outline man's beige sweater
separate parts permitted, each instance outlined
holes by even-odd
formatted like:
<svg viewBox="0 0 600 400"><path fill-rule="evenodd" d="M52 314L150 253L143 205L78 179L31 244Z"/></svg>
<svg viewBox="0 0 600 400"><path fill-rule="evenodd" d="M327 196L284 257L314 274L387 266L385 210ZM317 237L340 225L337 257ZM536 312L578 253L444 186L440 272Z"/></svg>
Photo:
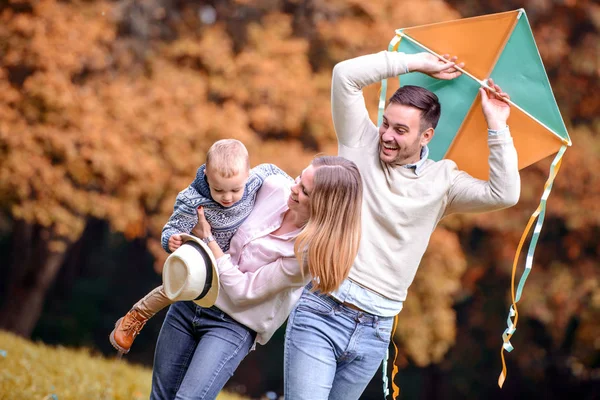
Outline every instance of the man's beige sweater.
<svg viewBox="0 0 600 400"><path fill-rule="evenodd" d="M517 155L509 132L489 136L488 143L490 151L489 162L490 168L489 181L478 180L459 170L452 160L435 161L427 160L416 175L414 170L401 167L392 167L379 161L379 130L369 118L362 91L363 87L406 72L406 54L383 51L376 54L364 56L342 62L334 68L332 86L332 110L334 126L338 137L339 155L351 160L357 164L361 173L364 186L362 213L362 237L359 251L349 276L352 281L392 300L404 301L433 231L440 220L447 215L459 212L483 212L501 209L517 204L520 192L520 180L517 162Z"/></svg>

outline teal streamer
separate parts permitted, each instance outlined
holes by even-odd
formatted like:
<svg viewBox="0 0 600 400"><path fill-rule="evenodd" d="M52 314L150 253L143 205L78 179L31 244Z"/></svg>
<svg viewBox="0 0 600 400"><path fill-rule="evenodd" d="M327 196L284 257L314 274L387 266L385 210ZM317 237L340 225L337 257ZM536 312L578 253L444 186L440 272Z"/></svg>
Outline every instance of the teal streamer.
<svg viewBox="0 0 600 400"><path fill-rule="evenodd" d="M547 200L549 196L553 186L555 175L555 171L568 146L563 145L555 157L551 165L549 178L541 198L540 205L540 212L537 218L532 237L528 250L526 258L526 265L518 285L515 298L515 303L519 301L522 295L523 289L526 281L532 268L533 258L545 217ZM507 327L502 335L503 341L503 347L507 352L511 352L514 348L508 339L516 330L515 326L512 319L516 314L513 304L511 305L507 322Z"/></svg>
<svg viewBox="0 0 600 400"><path fill-rule="evenodd" d="M389 385L387 373L387 366L389 355L389 346L382 364L383 387L384 399L385 400L389 394Z"/></svg>
<svg viewBox="0 0 600 400"><path fill-rule="evenodd" d="M386 97L387 91L387 78L381 81L381 88L379 101L378 110L377 126L381 126L383 120L383 115L385 108ZM389 346L382 364L382 372L383 388L384 400L386 399L389 394L389 382L387 374L387 370L389 355ZM397 43L400 41L400 37L396 35L390 42L388 47L388 51L392 52ZM393 337L390 339L393 340Z"/></svg>
<svg viewBox="0 0 600 400"><path fill-rule="evenodd" d="M378 111L377 126L380 126L382 123L383 114L385 109L386 96L387 92L387 78L381 81L381 86L379 102L378 107ZM400 36L396 35L390 42L388 47L388 51L393 52L395 47L400 40Z"/></svg>

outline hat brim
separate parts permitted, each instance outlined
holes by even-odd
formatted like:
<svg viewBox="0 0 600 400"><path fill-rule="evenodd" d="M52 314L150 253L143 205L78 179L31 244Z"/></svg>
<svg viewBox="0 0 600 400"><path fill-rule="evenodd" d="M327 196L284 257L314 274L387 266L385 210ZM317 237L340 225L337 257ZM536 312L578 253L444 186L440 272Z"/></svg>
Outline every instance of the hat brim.
<svg viewBox="0 0 600 400"><path fill-rule="evenodd" d="M189 241L193 241L194 243L198 244L210 261L212 272L211 284L209 290L202 298L193 300L193 302L203 307L210 307L214 305L219 295L219 278L218 271L216 267L217 263L213 254L209 247L199 238L195 236L187 234L181 234L181 236L183 243L182 245ZM163 273L163 280L165 279Z"/></svg>

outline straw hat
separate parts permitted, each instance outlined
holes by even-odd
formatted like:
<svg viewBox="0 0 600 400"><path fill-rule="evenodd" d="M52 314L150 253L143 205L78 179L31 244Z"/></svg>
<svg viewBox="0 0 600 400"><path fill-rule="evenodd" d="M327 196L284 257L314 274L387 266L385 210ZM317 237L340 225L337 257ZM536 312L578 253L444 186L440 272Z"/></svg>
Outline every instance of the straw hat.
<svg viewBox="0 0 600 400"><path fill-rule="evenodd" d="M200 239L194 236L186 234L181 234L183 244L169 256L165 262L162 273L164 290L167 297L173 301L192 301L203 307L211 307L217 299L219 291L219 284L218 273L216 269L216 261L208 246Z"/></svg>

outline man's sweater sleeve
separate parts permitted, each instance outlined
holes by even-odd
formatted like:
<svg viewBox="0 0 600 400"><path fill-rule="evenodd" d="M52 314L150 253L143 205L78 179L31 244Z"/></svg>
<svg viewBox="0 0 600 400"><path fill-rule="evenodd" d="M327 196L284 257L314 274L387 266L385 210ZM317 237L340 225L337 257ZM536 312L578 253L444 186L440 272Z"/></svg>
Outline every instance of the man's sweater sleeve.
<svg viewBox="0 0 600 400"><path fill-rule="evenodd" d="M452 185L449 192L449 202L445 213L446 215L458 212L485 212L497 210L513 206L518 202L520 195L520 179L517 155L509 130L504 133L488 136L488 143L490 151L489 162L489 181L475 179L465 172L456 170Z"/></svg>
<svg viewBox="0 0 600 400"><path fill-rule="evenodd" d="M351 59L338 63L333 70L331 95L332 115L335 130L340 144L350 147L361 147L377 130L370 118L366 107L362 89L371 84L379 82L384 79L399 75L407 71L406 55L402 53L384 51L377 53Z"/></svg>

